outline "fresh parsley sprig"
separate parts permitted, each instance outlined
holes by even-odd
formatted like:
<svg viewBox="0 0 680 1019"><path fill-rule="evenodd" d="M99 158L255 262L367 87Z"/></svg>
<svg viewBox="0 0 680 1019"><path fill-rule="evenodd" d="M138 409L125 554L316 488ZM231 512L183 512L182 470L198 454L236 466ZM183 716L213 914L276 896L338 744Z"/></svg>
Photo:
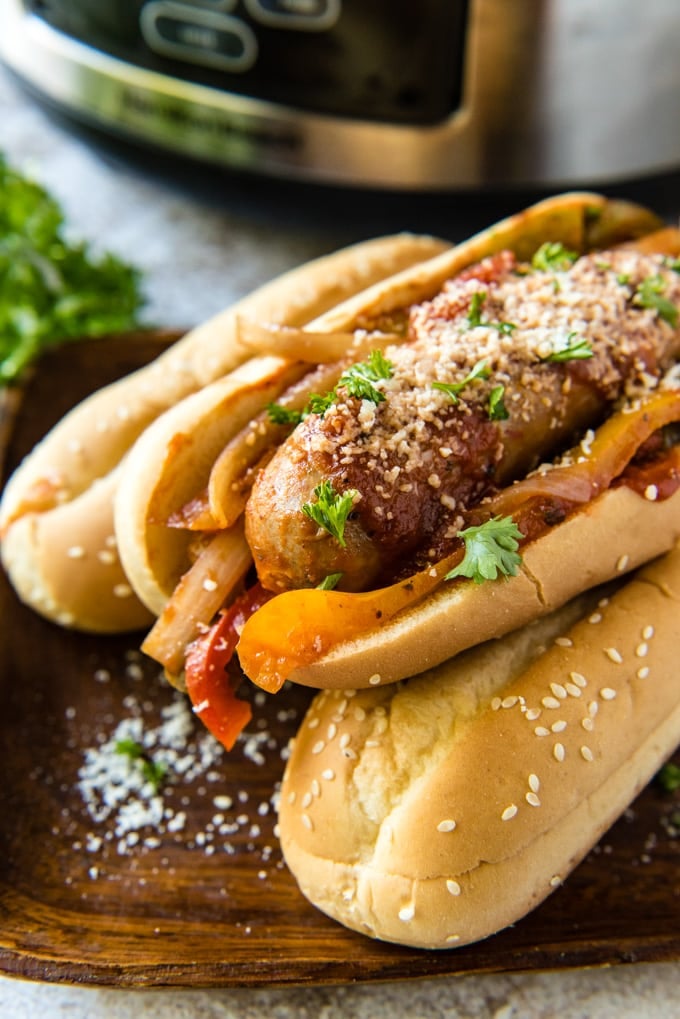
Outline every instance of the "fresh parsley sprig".
<svg viewBox="0 0 680 1019"><path fill-rule="evenodd" d="M523 535L511 517L492 517L483 524L469 527L460 532L458 536L463 539L465 546L465 555L460 564L446 574L446 580L462 577L471 579L476 583L497 579L498 575L516 576L522 559L517 550Z"/></svg>
<svg viewBox="0 0 680 1019"><path fill-rule="evenodd" d="M658 274L645 278L638 286L633 297L633 302L636 306L655 310L661 319L665 321L675 329L678 322L678 309L674 303L664 295L666 285L662 276Z"/></svg>
<svg viewBox="0 0 680 1019"><path fill-rule="evenodd" d="M137 325L137 314L142 304L139 271L109 253L95 259L85 243L73 243L65 239L63 214L57 202L39 185L12 169L0 154L0 385L16 382L29 364L45 350L60 342L127 330Z"/></svg>
<svg viewBox="0 0 680 1019"><path fill-rule="evenodd" d="M458 394L471 383L476 380L489 378L490 370L485 359L479 359L474 365L468 374L460 381L456 383L448 383L437 381L432 382L432 387L447 394L455 404L458 402Z"/></svg>
<svg viewBox="0 0 680 1019"><path fill-rule="evenodd" d="M155 793L158 793L165 779L167 771L167 766L164 762L156 761L147 753L142 745L133 739L120 739L114 747L117 753L127 757L133 762L137 762L144 778L152 787Z"/></svg>
<svg viewBox="0 0 680 1019"><path fill-rule="evenodd" d="M577 252L569 250L560 242L544 242L534 254L531 261L532 268L539 271L556 272L566 271L571 267L578 257Z"/></svg>
<svg viewBox="0 0 680 1019"><path fill-rule="evenodd" d="M473 292L471 296L470 307L466 316L467 321L470 328L482 326L495 329L505 335L509 335L517 328L516 324L505 321L494 322L482 318L482 310L487 297L487 292L482 290Z"/></svg>
<svg viewBox="0 0 680 1019"><path fill-rule="evenodd" d="M593 351L589 340L585 338L579 338L578 334L572 331L568 333L566 337L557 341L552 351L548 354L541 357L542 361L547 362L558 363L582 359L587 359L593 356Z"/></svg>
<svg viewBox="0 0 680 1019"><path fill-rule="evenodd" d="M344 536L345 526L350 513L359 494L356 489L349 489L342 493L336 492L330 480L324 480L313 491L314 501L304 503L301 508L302 512L321 528L325 530L338 541L342 548L346 547L346 542Z"/></svg>
<svg viewBox="0 0 680 1019"><path fill-rule="evenodd" d="M368 400L377 404L385 400L385 394L374 386L376 382L391 378L394 366L383 354L379 349L371 352L367 361L355 364L348 368L340 377L337 388L343 387L349 395L359 399Z"/></svg>
<svg viewBox="0 0 680 1019"><path fill-rule="evenodd" d="M322 416L337 400L337 391L340 386L344 387L349 395L376 403L385 401L385 394L376 388L374 383L382 379L389 379L393 373L393 364L378 350L373 350L369 356L368 360L351 366L341 376L336 387L326 394L312 394L306 406L300 411L289 409L277 403L270 403L266 408L270 420L276 424L295 426L311 414Z"/></svg>

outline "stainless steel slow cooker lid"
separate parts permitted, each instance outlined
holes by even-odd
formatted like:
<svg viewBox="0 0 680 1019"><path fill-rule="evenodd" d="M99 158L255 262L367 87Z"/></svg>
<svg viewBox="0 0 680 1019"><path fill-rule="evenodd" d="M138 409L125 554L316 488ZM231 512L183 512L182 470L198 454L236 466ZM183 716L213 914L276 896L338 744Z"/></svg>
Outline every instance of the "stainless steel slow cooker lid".
<svg viewBox="0 0 680 1019"><path fill-rule="evenodd" d="M460 105L438 124L416 125L328 115L216 88L137 65L61 32L18 0L0 0L0 56L20 77L64 109L101 128L155 146L219 164L279 176L354 185L409 189L446 189L517 185L561 185L614 181L680 167L680 4L675 0L650 0L645 6L631 0L470 0L462 66L462 97ZM342 3L337 0L336 16L342 16ZM196 0L194 8L211 7Z"/></svg>

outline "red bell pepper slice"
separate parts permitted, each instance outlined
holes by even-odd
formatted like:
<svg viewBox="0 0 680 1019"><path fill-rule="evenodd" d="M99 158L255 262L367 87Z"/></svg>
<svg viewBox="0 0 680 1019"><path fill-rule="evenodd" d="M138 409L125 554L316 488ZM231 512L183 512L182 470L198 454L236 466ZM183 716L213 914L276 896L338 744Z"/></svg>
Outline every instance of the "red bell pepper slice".
<svg viewBox="0 0 680 1019"><path fill-rule="evenodd" d="M248 618L273 595L256 583L222 613L214 624L187 647L185 663L186 688L195 713L210 731L228 750L232 749L238 737L252 717L252 711L249 703L237 697L238 678L229 675L227 671L239 638L240 631Z"/></svg>

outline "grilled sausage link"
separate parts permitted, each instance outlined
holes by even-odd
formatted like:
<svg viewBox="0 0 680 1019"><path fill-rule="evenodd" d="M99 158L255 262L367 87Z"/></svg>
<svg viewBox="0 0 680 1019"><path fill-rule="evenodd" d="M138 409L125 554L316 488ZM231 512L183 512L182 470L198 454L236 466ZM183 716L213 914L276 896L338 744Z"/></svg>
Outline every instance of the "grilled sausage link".
<svg viewBox="0 0 680 1019"><path fill-rule="evenodd" d="M408 343L385 352L391 366L388 377L375 381L373 398L353 396L347 385L341 385L329 410L305 418L262 471L254 487L246 511L247 534L261 583L272 591L318 585L328 574L341 573L343 588L356 591L394 578L407 561L410 569L445 549L464 524L464 513L498 488L506 486L567 446L583 431L598 424L616 402L655 385L680 351L680 276L664 257L621 249L581 257L567 268L534 270L505 251L448 283L435 298L410 309ZM357 492L341 539L318 526L301 508L316 499L315 490L322 481L331 481L335 493Z"/></svg>

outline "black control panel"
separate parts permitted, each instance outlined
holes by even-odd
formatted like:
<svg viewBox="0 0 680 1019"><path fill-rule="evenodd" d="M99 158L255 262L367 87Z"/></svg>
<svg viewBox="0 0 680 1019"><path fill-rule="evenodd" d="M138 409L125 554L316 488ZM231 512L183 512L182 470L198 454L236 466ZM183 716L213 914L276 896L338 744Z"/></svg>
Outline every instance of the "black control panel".
<svg viewBox="0 0 680 1019"><path fill-rule="evenodd" d="M68 35L128 63L187 81L300 110L364 120L432 126L450 116L461 104L468 13L466 0L342 0L25 0L27 10Z"/></svg>

